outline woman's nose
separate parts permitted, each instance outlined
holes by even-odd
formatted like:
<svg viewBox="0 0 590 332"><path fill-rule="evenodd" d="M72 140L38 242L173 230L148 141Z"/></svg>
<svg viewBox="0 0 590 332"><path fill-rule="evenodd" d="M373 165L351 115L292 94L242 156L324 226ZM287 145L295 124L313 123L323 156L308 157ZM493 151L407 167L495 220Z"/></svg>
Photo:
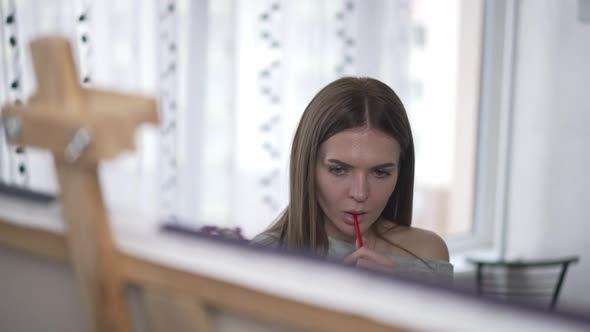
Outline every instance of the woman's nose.
<svg viewBox="0 0 590 332"><path fill-rule="evenodd" d="M357 174L353 177L350 189L350 196L357 201L361 202L366 200L369 195L369 191L367 177L363 174Z"/></svg>

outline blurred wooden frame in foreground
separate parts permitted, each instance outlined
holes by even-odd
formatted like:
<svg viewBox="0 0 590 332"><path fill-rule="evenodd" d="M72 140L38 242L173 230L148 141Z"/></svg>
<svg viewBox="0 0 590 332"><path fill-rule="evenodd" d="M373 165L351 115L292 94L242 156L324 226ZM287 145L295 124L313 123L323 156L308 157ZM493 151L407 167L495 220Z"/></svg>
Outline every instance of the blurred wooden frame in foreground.
<svg viewBox="0 0 590 332"><path fill-rule="evenodd" d="M72 264L91 320L91 331L131 331L133 326L124 294L124 288L131 285L140 287L144 295L142 299L152 331L211 330L207 308L225 310L263 321L277 323L290 328L313 331L400 331L404 329L388 326L359 315L352 315L261 292L239 285L194 273L168 267L130 255L118 249L114 241L98 178L98 165L102 160L111 159L123 151L134 149L134 131L141 123L158 123L156 99L85 88L80 85L69 42L61 38L45 38L34 41L31 46L38 90L26 105L6 105L2 111L2 120L10 143L50 150L54 156L61 193L60 200L67 231L64 235L17 225L0 219L0 245L20 250L62 263Z"/></svg>

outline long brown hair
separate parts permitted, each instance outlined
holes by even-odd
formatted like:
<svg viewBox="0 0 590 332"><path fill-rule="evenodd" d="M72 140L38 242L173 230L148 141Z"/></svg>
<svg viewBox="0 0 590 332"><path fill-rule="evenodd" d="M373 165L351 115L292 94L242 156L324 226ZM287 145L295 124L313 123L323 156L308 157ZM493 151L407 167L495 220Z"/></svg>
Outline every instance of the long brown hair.
<svg viewBox="0 0 590 332"><path fill-rule="evenodd" d="M342 131L353 128L366 127L379 130L392 136L401 145L400 166L398 180L395 189L382 213L382 219L393 221L396 225L411 226L414 177L414 145L409 121L404 107L400 99L390 87L376 79L366 78L345 77L330 83L316 94L304 111L293 140L290 161L290 176L289 180L290 198L289 204L275 222L264 233L278 238L281 246L291 249L299 249L310 250L314 253L326 254L328 246L328 238L325 230L323 213L317 201L315 170L320 145L332 136ZM378 233L383 233L377 222L372 225L372 229Z"/></svg>

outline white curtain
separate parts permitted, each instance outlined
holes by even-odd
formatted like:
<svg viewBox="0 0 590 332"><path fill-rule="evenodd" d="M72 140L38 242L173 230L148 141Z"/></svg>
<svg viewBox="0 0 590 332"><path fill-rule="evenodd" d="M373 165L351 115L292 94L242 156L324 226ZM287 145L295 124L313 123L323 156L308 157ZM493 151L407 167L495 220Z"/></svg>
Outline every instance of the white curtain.
<svg viewBox="0 0 590 332"><path fill-rule="evenodd" d="M411 53L424 42L424 31L416 28L421 21L415 10L424 2L415 0L325 0L274 1L268 0L162 0L44 1L25 0L17 2L19 41L23 56L27 54L25 46L31 39L41 35L56 34L68 36L75 44L83 81L87 76L90 85L125 91L153 94L159 98L162 123L159 129L143 128L138 134L138 151L104 164L101 174L108 204L116 208L142 210L145 214L158 215L197 227L205 224L241 228L245 236L250 237L268 226L286 205L288 198L288 164L290 145L298 120L306 105L320 88L338 77L349 75L376 77L392 86L408 106L423 96L423 86L412 74ZM50 160L46 154L27 150L31 188L56 192ZM23 95L28 96L34 88L28 55L24 59ZM415 131L418 144L422 134ZM5 41L2 54L7 54ZM418 118L410 109L410 117Z"/></svg>

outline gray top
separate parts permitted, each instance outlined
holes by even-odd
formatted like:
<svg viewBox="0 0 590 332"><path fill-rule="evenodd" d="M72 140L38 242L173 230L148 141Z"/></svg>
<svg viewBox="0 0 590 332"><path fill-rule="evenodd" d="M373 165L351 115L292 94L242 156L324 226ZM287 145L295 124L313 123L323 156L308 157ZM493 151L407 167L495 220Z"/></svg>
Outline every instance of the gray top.
<svg viewBox="0 0 590 332"><path fill-rule="evenodd" d="M412 256L399 256L388 254L387 256L394 261L396 273L414 278L448 285L452 283L453 277L453 265L446 261L439 260L425 259L421 260ZM329 248L326 258L335 261L341 261L356 250L355 246L347 242L331 238L329 238ZM278 248L278 239L266 234L260 234L250 241L253 244L273 248Z"/></svg>

